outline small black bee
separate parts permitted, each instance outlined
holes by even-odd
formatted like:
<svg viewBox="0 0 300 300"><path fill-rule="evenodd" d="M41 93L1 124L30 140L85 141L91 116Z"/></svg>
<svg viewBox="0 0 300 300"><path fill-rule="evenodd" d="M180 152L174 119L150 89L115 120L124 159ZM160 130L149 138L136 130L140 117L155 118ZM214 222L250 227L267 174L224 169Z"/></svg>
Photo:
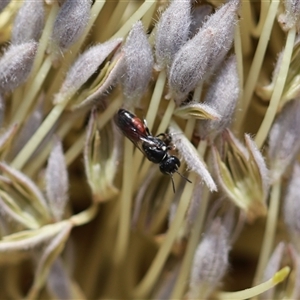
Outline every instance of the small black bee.
<svg viewBox="0 0 300 300"><path fill-rule="evenodd" d="M160 134L156 137L152 136L148 128L144 122L136 116L130 112L124 109L120 109L115 117L115 122L122 132L146 157L150 161L154 163L159 164L160 170L163 174L170 175L172 181L173 189L175 193L175 187L173 179L173 175L175 172L184 178L189 182L192 182L186 178L179 173L178 170L180 166L180 160L175 156L168 153L169 150L173 150L174 146L172 145L170 135L164 133Z"/></svg>

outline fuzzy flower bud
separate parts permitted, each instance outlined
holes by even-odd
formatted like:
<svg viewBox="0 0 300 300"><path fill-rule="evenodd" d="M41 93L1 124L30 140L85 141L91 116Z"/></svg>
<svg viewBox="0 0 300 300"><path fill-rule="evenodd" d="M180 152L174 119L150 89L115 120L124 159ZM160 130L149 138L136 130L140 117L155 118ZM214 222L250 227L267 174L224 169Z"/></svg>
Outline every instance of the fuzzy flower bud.
<svg viewBox="0 0 300 300"><path fill-rule="evenodd" d="M191 143L185 136L179 127L175 122L172 122L169 131L172 136L172 141L176 147L176 148L183 158L187 164L188 168L198 174L203 180L211 192L212 191L217 191L217 187L215 183L207 169L205 164L195 148Z"/></svg>
<svg viewBox="0 0 300 300"><path fill-rule="evenodd" d="M37 42L29 42L18 45L11 45L0 59L0 91L9 91L13 90L21 84L25 82L31 70L37 49Z"/></svg>
<svg viewBox="0 0 300 300"><path fill-rule="evenodd" d="M268 193L269 184L268 179L268 170L261 154L249 136L245 134L245 139L246 147L241 144L233 135L229 130L225 130L223 134L224 142L224 146L222 151L219 152L223 154L222 159L215 147L213 150L215 166L220 185L227 196L232 201L240 208L244 211L249 221L251 221L257 217L266 215L267 211L266 203L265 203Z"/></svg>
<svg viewBox="0 0 300 300"><path fill-rule="evenodd" d="M106 99L107 95L116 84L122 73L122 65L123 53L119 53L113 57L111 61L109 61L94 81L91 86L86 89L81 93L80 97L76 97L75 102L71 108L73 110L85 108L95 106L93 105L99 106L102 100Z"/></svg>
<svg viewBox="0 0 300 300"><path fill-rule="evenodd" d="M207 299L217 286L218 286L228 267L228 256L230 248L228 241L228 233L222 225L220 219L216 219L212 224L208 232L205 234L203 239L196 250L192 267L189 285L188 299L203 299Z"/></svg>
<svg viewBox="0 0 300 300"><path fill-rule="evenodd" d="M29 0L25 0L16 17L14 23L12 31L12 35L11 40L12 44L20 44L31 41L31 40L38 41L41 35L43 29L44 23L45 12L44 11L44 0L34 0L36 1Z"/></svg>
<svg viewBox="0 0 300 300"><path fill-rule="evenodd" d="M300 1L298 0L285 0L284 2L283 0L285 7L285 13L280 15L278 19L279 22L282 26L284 30L288 30L295 26L296 26L298 32L300 28Z"/></svg>
<svg viewBox="0 0 300 300"><path fill-rule="evenodd" d="M213 7L210 5L203 5L193 8L192 13L192 20L190 28L190 36L194 36L199 30L208 16L213 12Z"/></svg>
<svg viewBox="0 0 300 300"><path fill-rule="evenodd" d="M174 56L185 42L187 41L189 34L189 30L191 22L191 0L173 0L170 4L168 8L163 12L157 25L157 30L155 43L156 65L156 69L161 70L165 68L169 68L173 60Z"/></svg>
<svg viewBox="0 0 300 300"><path fill-rule="evenodd" d="M171 66L169 80L170 93L177 103L180 104L188 94L191 91L197 87L201 81L205 80L220 63L223 59L232 45L234 34L234 30L237 19L237 13L240 1L238 0L231 0L225 4L203 24L199 32L178 51Z"/></svg>
<svg viewBox="0 0 300 300"><path fill-rule="evenodd" d="M270 169L271 175L271 179L274 181L278 180L286 170L289 165L293 162L300 149L300 100L295 100L286 104L285 106L275 121L270 131L269 136L269 152L268 150Z"/></svg>
<svg viewBox="0 0 300 300"><path fill-rule="evenodd" d="M293 168L293 172L288 185L286 194L284 198L284 219L288 229L290 235L292 240L299 251L300 251L300 243L299 239L300 229L300 203L299 199L300 191L300 166L297 162Z"/></svg>
<svg viewBox="0 0 300 300"><path fill-rule="evenodd" d="M205 103L213 108L220 115L220 119L216 120L200 120L198 124L198 130L202 139L208 138L208 136L212 139L218 134L224 130L229 125L236 106L239 94L239 82L237 70L237 64L235 55L232 55L222 66L214 81L210 86L204 100Z"/></svg>
<svg viewBox="0 0 300 300"><path fill-rule="evenodd" d="M146 35L141 21L137 21L133 26L129 34L125 44L123 48L124 56L123 62L124 66L123 74L120 79L123 87L123 92L125 96L128 101L139 101L143 95L147 88L152 75L153 61L153 57L151 47L149 43ZM133 103L127 103L129 107Z"/></svg>
<svg viewBox="0 0 300 300"><path fill-rule="evenodd" d="M60 102L71 98L81 87L97 70L103 61L107 58L109 54L119 46L123 39L116 39L104 43L96 45L91 47L79 56L68 72L64 81L58 93L55 98L54 103L56 104Z"/></svg>
<svg viewBox="0 0 300 300"><path fill-rule="evenodd" d="M55 52L59 52L61 50L65 51L73 44L76 42L83 32L87 25L90 18L91 0L66 0L59 11L56 19L54 23L52 35L51 39L51 43L54 47L58 47L60 49L54 49Z"/></svg>
<svg viewBox="0 0 300 300"><path fill-rule="evenodd" d="M51 153L48 160L48 165L46 171L46 191L48 200L48 204L50 208L53 217L55 221L60 221L62 218L65 211L65 207L68 200L68 184L69 186L67 167L65 161L61 140L56 139Z"/></svg>

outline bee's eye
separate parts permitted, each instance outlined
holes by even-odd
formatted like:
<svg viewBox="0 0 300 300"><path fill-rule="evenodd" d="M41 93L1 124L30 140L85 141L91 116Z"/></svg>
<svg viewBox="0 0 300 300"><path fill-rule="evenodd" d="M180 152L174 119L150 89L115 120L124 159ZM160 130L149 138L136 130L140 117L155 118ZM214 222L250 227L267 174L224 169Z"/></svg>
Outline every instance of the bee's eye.
<svg viewBox="0 0 300 300"><path fill-rule="evenodd" d="M167 158L160 163L160 171L165 174L172 174L176 172L177 172L178 168L180 167L180 163L179 159L175 156L168 156Z"/></svg>

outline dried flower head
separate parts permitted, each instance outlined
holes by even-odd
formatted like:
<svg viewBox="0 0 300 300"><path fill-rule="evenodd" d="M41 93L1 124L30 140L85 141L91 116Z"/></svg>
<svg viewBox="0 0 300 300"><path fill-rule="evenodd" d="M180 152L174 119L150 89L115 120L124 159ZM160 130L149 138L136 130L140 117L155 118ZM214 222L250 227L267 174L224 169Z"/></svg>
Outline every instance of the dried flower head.
<svg viewBox="0 0 300 300"><path fill-rule="evenodd" d="M97 113L95 109L93 109L89 122L84 151L84 157L85 169L88 181L93 194L94 201L105 201L110 199L118 193L118 189L114 186L113 182L116 172L116 166L115 162L119 154L119 147L113 147L113 143L112 139L110 145L102 145L100 137L100 132L97 128ZM107 128L102 131L102 135L112 135L112 128ZM116 139L113 140L117 143Z"/></svg>
<svg viewBox="0 0 300 300"><path fill-rule="evenodd" d="M8 226L12 231L8 233L14 232L18 224L22 226L21 228L37 228L42 225L49 223L51 219L47 203L42 193L33 181L19 171L12 168L6 164L0 162L0 169L3 174L0 178L1 187L2 189L0 194L2 198L2 207L1 211L9 216L6 221L13 220L13 226Z"/></svg>
<svg viewBox="0 0 300 300"><path fill-rule="evenodd" d="M229 130L227 130L223 133L224 141L224 149L219 153L215 147L213 151L217 177L218 177L221 187L229 199L230 199L239 207L244 211L250 221L260 216L265 216L267 212L266 201L268 194L269 183L268 178L268 170L261 154L249 136L245 134L245 139L246 147L239 142Z"/></svg>
<svg viewBox="0 0 300 300"><path fill-rule="evenodd" d="M104 43L96 45L91 47L78 57L77 59L69 70L59 92L56 96L54 101L56 104L60 102L65 101L71 98L82 86L97 70L106 58L119 46L123 39L116 39Z"/></svg>
<svg viewBox="0 0 300 300"><path fill-rule="evenodd" d="M122 73L123 63L123 53L119 53L113 57L111 61L106 64L97 77L94 81L92 85L83 90L79 97L78 96L76 100L72 107L73 110L76 110L89 107L90 108L95 105L98 106L105 105L103 99L106 99L109 94L117 83Z"/></svg>

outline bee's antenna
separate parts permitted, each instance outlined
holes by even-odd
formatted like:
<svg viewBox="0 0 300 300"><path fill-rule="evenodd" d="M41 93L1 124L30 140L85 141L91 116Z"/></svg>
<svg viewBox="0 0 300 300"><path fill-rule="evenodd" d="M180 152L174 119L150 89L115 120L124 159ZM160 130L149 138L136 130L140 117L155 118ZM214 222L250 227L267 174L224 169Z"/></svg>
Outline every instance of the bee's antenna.
<svg viewBox="0 0 300 300"><path fill-rule="evenodd" d="M180 173L178 171L174 171L178 174L187 181L187 182L192 183L188 178L184 176Z"/></svg>
<svg viewBox="0 0 300 300"><path fill-rule="evenodd" d="M170 175L172 183L173 191L175 194L175 186L174 182L173 177L174 176Z"/></svg>

